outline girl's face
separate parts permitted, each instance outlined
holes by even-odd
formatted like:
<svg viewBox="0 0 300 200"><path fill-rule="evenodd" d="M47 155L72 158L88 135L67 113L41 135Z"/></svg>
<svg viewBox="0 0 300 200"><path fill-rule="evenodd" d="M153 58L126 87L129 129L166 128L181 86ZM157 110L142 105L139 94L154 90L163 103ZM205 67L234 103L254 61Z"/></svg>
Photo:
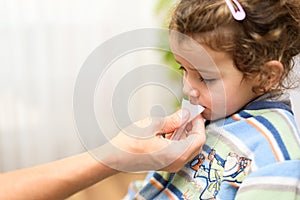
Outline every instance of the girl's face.
<svg viewBox="0 0 300 200"><path fill-rule="evenodd" d="M198 44L187 42L189 43L177 45L171 45L175 58L180 65L183 72L183 91L185 95L189 97L191 103L203 106L205 109L202 114L205 119L210 120L216 120L230 115L238 111L252 100L258 96L251 89L257 84L257 80L255 78L251 80L244 80L243 75L234 65L233 61L226 53L214 51L206 46L201 46Z"/></svg>

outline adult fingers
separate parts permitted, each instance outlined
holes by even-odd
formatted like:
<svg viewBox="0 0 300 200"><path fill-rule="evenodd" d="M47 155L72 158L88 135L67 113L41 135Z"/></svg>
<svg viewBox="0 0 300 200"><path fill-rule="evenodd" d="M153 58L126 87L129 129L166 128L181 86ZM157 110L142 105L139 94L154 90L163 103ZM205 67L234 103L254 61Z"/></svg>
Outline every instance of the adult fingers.
<svg viewBox="0 0 300 200"><path fill-rule="evenodd" d="M174 131L177 129L189 119L189 115L190 115L189 111L186 109L181 109L179 110L173 114L164 118L162 122L163 123L160 130L157 132L162 133L169 133Z"/></svg>
<svg viewBox="0 0 300 200"><path fill-rule="evenodd" d="M205 127L204 120L202 116L203 115L200 115L196 117L192 122L191 130L189 130L187 134L189 135L194 134L200 134L205 140Z"/></svg>

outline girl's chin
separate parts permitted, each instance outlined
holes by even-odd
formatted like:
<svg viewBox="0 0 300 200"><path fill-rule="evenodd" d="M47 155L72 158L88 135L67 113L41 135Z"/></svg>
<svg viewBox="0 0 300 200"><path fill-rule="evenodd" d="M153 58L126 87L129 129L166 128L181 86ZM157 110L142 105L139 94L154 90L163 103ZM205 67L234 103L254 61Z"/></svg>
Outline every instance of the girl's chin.
<svg viewBox="0 0 300 200"><path fill-rule="evenodd" d="M220 120L218 119L225 118L226 116L225 112L224 114L220 113L210 112L212 111L206 108L202 113L201 113L204 119L211 121Z"/></svg>

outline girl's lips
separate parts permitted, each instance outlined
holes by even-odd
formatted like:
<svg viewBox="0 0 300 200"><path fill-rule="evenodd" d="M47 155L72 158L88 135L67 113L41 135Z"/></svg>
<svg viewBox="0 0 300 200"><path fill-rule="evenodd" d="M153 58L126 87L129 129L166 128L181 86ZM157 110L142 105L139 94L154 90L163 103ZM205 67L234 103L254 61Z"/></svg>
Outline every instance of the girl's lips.
<svg viewBox="0 0 300 200"><path fill-rule="evenodd" d="M202 112L201 110L202 113L204 109L205 110L207 107L197 102L199 101L195 98L195 99L190 97L189 99L189 103L193 105L203 107L201 108Z"/></svg>

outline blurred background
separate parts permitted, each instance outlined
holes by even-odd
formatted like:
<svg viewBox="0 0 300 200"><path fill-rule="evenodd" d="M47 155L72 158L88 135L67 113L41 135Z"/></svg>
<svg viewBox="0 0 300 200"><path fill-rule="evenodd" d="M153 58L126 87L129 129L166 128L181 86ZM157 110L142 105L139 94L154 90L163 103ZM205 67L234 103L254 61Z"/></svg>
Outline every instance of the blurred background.
<svg viewBox="0 0 300 200"><path fill-rule="evenodd" d="M166 11L174 1L132 0L123 1L111 0L62 0L58 1L48 0L0 0L0 118L0 171L2 172L35 165L51 161L82 152L84 149L77 135L74 122L72 102L75 81L81 66L93 50L106 40L118 34L139 28L160 27L164 26ZM75 195L69 199L120 199L126 192L128 183L132 180L143 177L143 174L120 174ZM300 124L300 98L299 89L292 91L293 102L298 124ZM152 59L145 55L144 59Z"/></svg>

